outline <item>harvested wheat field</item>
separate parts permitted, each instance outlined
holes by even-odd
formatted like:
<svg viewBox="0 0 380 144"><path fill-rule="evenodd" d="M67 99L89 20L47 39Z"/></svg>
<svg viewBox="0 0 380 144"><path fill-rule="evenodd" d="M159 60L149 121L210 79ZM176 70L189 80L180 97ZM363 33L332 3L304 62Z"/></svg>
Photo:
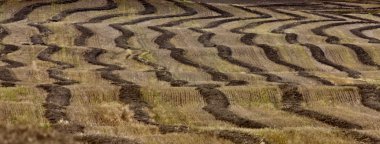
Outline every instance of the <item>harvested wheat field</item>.
<svg viewBox="0 0 380 144"><path fill-rule="evenodd" d="M322 0L114 0L0 0L0 144L46 143L137 144L354 144L359 143L380 144L380 0L350 0L346 1Z"/></svg>

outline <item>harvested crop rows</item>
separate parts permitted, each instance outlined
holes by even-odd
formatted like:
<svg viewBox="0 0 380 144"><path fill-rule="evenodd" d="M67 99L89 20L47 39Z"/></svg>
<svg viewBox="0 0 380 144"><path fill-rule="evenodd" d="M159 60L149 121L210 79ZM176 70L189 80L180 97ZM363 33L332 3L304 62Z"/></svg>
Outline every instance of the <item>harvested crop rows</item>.
<svg viewBox="0 0 380 144"><path fill-rule="evenodd" d="M380 143L380 70L379 35L375 33L380 29L380 3L371 1L351 2L337 1L283 2L215 3L175 0L62 0L0 1L1 10L0 25L0 97L0 124L5 128L18 126L53 131L71 138L73 142L98 143L238 143Z"/></svg>

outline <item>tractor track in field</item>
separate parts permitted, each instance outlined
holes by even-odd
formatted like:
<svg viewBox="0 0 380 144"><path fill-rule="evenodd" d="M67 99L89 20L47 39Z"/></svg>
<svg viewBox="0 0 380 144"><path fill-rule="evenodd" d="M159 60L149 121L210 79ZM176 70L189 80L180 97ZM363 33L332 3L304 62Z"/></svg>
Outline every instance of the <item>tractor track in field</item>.
<svg viewBox="0 0 380 144"><path fill-rule="evenodd" d="M53 33L50 29L40 24L32 24L32 23L28 26L34 27L38 30L40 34L35 35L31 37L32 43L48 47L41 52L36 56L39 60L52 63L56 65L47 69L49 77L57 81L52 84L41 84L36 86L48 92L45 103L42 105L45 109L44 115L48 121L52 124L54 128L61 132L68 133L80 133L84 132L84 126L72 122L66 113L66 107L70 105L70 101L72 97L71 90L63 86L79 83L78 81L65 78L63 72L63 70L75 67L73 65L65 62L53 60L51 56L59 51L63 48L53 44L48 44L41 39L48 36Z"/></svg>
<svg viewBox="0 0 380 144"><path fill-rule="evenodd" d="M256 33L252 33L244 32L245 29L252 29L260 25L277 22L282 22L287 21L298 20L301 18L291 18L289 19L279 19L256 22L251 23L244 26L232 29L231 32L234 33L243 35L240 40L240 41L246 45L251 46L255 46L262 49L267 57L268 59L277 64L285 66L296 71L297 71L300 76L314 80L319 82L325 85L334 85L333 83L327 80L317 76L311 74L306 71L306 69L296 65L292 64L281 59L280 56L275 48L266 44L261 44L257 43L254 39L257 35Z"/></svg>
<svg viewBox="0 0 380 144"><path fill-rule="evenodd" d="M61 21L68 16L74 14L74 13L83 12L94 11L98 11L109 10L117 8L117 3L113 0L105 0L108 2L103 6L98 7L82 8L77 8L65 10L54 16L50 19L50 21L57 22L57 21Z"/></svg>
<svg viewBox="0 0 380 144"><path fill-rule="evenodd" d="M348 74L349 77L355 78L359 78L360 76L360 72L354 70L346 67L342 65L337 64L332 61L328 59L323 51L320 47L310 43L302 43L298 41L298 39L299 35L295 33L284 32L288 29L289 29L303 25L307 24L324 22L339 21L343 21L343 19L340 19L335 17L327 16L329 15L310 13L320 16L325 17L330 19L322 20L314 20L300 21L285 25L283 25L280 27L271 31L271 33L280 34L286 35L285 36L286 41L290 44L297 44L304 47L308 48L311 53L313 58L317 61L321 63L332 67L336 69L344 72Z"/></svg>
<svg viewBox="0 0 380 144"><path fill-rule="evenodd" d="M0 24L12 23L15 22L20 21L26 19L28 15L34 11L36 9L44 6L48 6L54 4L64 4L73 3L78 1L80 0L56 0L58 1L46 2L34 3L30 5L24 7L15 13L12 18L6 19L0 22Z"/></svg>
<svg viewBox="0 0 380 144"><path fill-rule="evenodd" d="M17 85L14 83L20 81L16 76L10 69L15 68L17 68L25 66L23 63L8 59L6 56L11 53L15 52L21 48L17 46L9 44L1 44L3 47L4 48L0 50L0 61L1 61L8 64L4 66L0 66L0 80L3 82L0 82L0 86L3 87L13 87ZM0 43L6 36L10 35L10 32L5 29L4 27L0 26Z"/></svg>
<svg viewBox="0 0 380 144"><path fill-rule="evenodd" d="M339 128L341 132L347 136L351 137L360 142L375 144L380 142L380 138L373 137L353 130L359 130L363 129L363 127L357 124L352 123L342 119L332 116L309 110L302 108L301 103L303 100L303 95L298 91L298 87L294 85L284 84L285 85L280 85L280 88L282 92L282 101L283 105L282 110L298 115L307 117L327 124L335 127ZM372 87L371 87L365 87L370 89L369 90L371 94L373 89ZM365 93L369 93L368 92L366 88ZM373 98L373 95L368 96L372 98Z"/></svg>
<svg viewBox="0 0 380 144"><path fill-rule="evenodd" d="M338 26L355 24L359 24L374 23L372 22L355 21L353 22L346 22L334 23L320 26L316 28L312 29L312 31L315 35L322 36L328 38L324 41L330 44L344 46L342 47L346 47L352 50L356 54L358 59L362 64L375 67L380 68L380 65L373 61L372 57L370 56L368 52L367 52L361 47L360 46L348 43L344 43L340 42L340 38L335 36L330 35L325 32L325 30L333 28Z"/></svg>

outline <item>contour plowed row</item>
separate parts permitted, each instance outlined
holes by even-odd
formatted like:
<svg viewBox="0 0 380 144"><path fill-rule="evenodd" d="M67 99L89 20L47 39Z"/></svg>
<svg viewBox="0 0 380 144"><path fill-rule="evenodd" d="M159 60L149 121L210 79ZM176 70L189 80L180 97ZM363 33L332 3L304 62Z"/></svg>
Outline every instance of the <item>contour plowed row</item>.
<svg viewBox="0 0 380 144"><path fill-rule="evenodd" d="M15 86L15 82L19 81L14 74L10 69L11 68L16 68L20 67L25 66L24 64L16 61L11 60L7 58L6 57L7 54L12 53L20 49L18 46L14 45L4 44L0 44L4 47L0 50L0 60L3 62L9 64L5 66L0 66L0 80L2 80L2 83L1 81L0 86L5 87L11 87ZM0 26L0 42L8 35L10 34L6 29Z"/></svg>
<svg viewBox="0 0 380 144"><path fill-rule="evenodd" d="M213 28L217 27L222 24L235 21L242 20L244 19L226 19L224 20L212 21L205 26L200 28L196 27L190 28L189 29L195 32L201 33L202 35L198 37L198 41L204 45L206 47L215 47L218 51L218 56L224 60L228 61L229 63L244 67L250 70L250 72L266 77L268 81L273 82L280 82L281 78L275 75L267 73L262 69L254 66L250 64L236 59L232 57L232 51L230 47L224 45L218 44L211 42L212 37L214 37L215 33L205 31L204 29ZM241 9L250 13L258 14L260 16L256 17L252 17L251 19L261 19L270 18L271 16L258 11L253 10L249 9L239 6L233 6L240 9ZM219 18L220 17L232 17L228 13L222 10L214 10L220 14ZM217 8L214 7L212 10ZM245 81L241 81L240 83L241 83Z"/></svg>
<svg viewBox="0 0 380 144"><path fill-rule="evenodd" d="M110 10L116 8L117 8L117 3L112 0L107 0L107 1L106 5L98 7L86 8L81 8L65 10L54 16L49 20L54 21L61 21L68 16L72 14L80 12L93 11Z"/></svg>
<svg viewBox="0 0 380 144"><path fill-rule="evenodd" d="M303 21L295 22L290 24L284 25L270 32L280 34L285 34L285 38L288 43L291 44L298 44L305 47L309 49L314 59L315 59L319 62L335 68L341 71L343 71L347 73L349 77L358 78L359 78L360 72L351 69L341 65L337 64L330 60L326 57L324 52L323 51L319 46L309 43L300 43L298 40L299 35L295 33L291 33L285 32L285 30L293 28L299 26L312 23L326 22L333 21L343 21L343 19L323 14L313 13L309 13L319 16L324 17L329 19L325 20L317 20Z"/></svg>
<svg viewBox="0 0 380 144"><path fill-rule="evenodd" d="M171 2L176 6L184 10L185 12L181 14L173 14L167 15L153 16L140 18L123 23L119 24L122 25L133 25L135 24L144 22L156 19L171 18L179 17L188 16L196 15L198 12L191 8L186 6L182 3L174 0L167 0L165 1Z"/></svg>
<svg viewBox="0 0 380 144"><path fill-rule="evenodd" d="M51 44L47 44L44 42L38 44L41 44L48 47L39 53L37 57L39 60L48 62L56 64L56 66L52 67L47 70L50 78L57 80L54 84L46 84L38 85L37 87L44 89L48 94L46 98L46 102L44 106L46 110L45 112L45 116L53 126L57 129L62 132L71 133L83 132L84 128L83 126L73 123L69 118L66 113L66 107L70 105L70 100L72 96L70 89L64 87L64 85L71 85L79 82L77 81L68 79L63 76L63 70L74 67L74 65L67 63L59 61L53 60L50 56L63 49L57 45ZM38 37L42 38L43 36L47 36L53 33L52 31L42 25L36 24L29 24L29 25L37 28L40 32L39 36L33 36L32 38ZM43 41L42 39L38 41Z"/></svg>
<svg viewBox="0 0 380 144"><path fill-rule="evenodd" d="M155 31L162 33L162 34L153 41L160 46L158 48L170 50L171 52L170 56L177 61L182 63L199 69L202 70L211 75L213 80L218 81L228 81L229 79L227 75L218 71L215 69L208 66L196 63L185 57L185 50L181 49L182 48L177 48L172 44L170 43L170 39L174 37L176 34L160 27L163 27L159 25L157 26L149 26L148 28ZM189 8L182 4L177 2L176 5L181 8L185 11L183 14L179 14L172 17L178 17L189 16L197 14L198 13L191 8Z"/></svg>
<svg viewBox="0 0 380 144"><path fill-rule="evenodd" d="M361 126L332 116L323 114L313 111L305 109L302 108L301 103L303 99L303 98L302 94L298 92L298 88L295 86L285 84L287 85L281 85L280 88L282 92L282 96L283 110L286 111L297 114L297 115L304 116L323 122L332 126L344 129L345 132L346 130L346 135L350 136L355 135L354 138L359 141L369 142L373 143L377 143L380 142L379 139L360 133L352 131L349 130L352 129L362 129L362 127Z"/></svg>
<svg viewBox="0 0 380 144"><path fill-rule="evenodd" d="M373 26L367 26L354 29L350 30L351 32L352 33L357 36L364 39L367 39L369 43L380 43L380 40L377 38L368 36L363 33L364 31L368 31L376 29L379 29L380 27L380 25L375 25Z"/></svg>
<svg viewBox="0 0 380 144"><path fill-rule="evenodd" d="M254 22L244 26L236 28L231 30L231 32L244 35L240 38L240 41L246 45L251 46L255 46L261 48L265 53L268 59L280 65L282 65L290 68L298 72L299 75L308 78L318 81L323 84L328 85L334 85L333 83L327 80L317 76L311 74L305 71L307 70L301 67L287 62L281 59L276 49L273 47L266 44L262 44L258 43L254 40L257 35L256 33L252 33L244 32L245 29L251 29L263 24L267 24L270 23L287 21L296 20L294 19L281 19L279 20L269 20L257 22Z"/></svg>
<svg viewBox="0 0 380 144"><path fill-rule="evenodd" d="M357 24L368 23L370 22L364 22L361 21L357 22L348 22L334 23L320 26L320 27L312 29L312 32L317 35L322 36L327 38L325 41L330 44L340 45L348 48L355 52L360 62L364 64L365 65L378 67L379 69L380 65L373 61L373 60L367 52L361 47L353 44L345 43L341 43L339 38L335 36L332 36L326 33L325 30L339 26L344 25Z"/></svg>
<svg viewBox="0 0 380 144"><path fill-rule="evenodd" d="M73 3L78 1L80 0L56 0L58 1L50 2L45 2L35 3L27 6L21 9L12 16L14 17L1 21L0 23L2 23L2 24L15 22L23 20L27 18L27 15L34 11L36 9L44 6L48 6L54 4L62 4Z"/></svg>

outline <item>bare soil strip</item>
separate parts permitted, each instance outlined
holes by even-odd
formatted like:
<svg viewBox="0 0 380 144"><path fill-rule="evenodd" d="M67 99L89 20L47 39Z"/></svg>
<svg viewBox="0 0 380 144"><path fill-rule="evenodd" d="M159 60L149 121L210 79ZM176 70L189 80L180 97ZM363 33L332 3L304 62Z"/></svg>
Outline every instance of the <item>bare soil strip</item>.
<svg viewBox="0 0 380 144"><path fill-rule="evenodd" d="M59 21L61 21L68 16L75 13L81 12L92 11L96 11L109 10L117 8L117 3L112 0L107 0L107 1L106 5L98 7L86 8L81 8L71 9L65 10L54 16L49 20L54 22Z"/></svg>
<svg viewBox="0 0 380 144"><path fill-rule="evenodd" d="M56 0L58 1L50 2L45 2L35 3L27 6L23 8L14 14L12 18L7 19L0 22L2 24L15 22L20 21L26 19L28 15L36 9L44 6L48 6L54 4L64 4L73 3L78 1L80 0Z"/></svg>
<svg viewBox="0 0 380 144"><path fill-rule="evenodd" d="M327 80L309 73L305 69L301 67L287 62L281 59L276 49L271 46L264 44L257 43L254 39L257 35L256 33L248 33L243 31L246 29L251 29L263 24L286 21L297 20L301 19L301 17L298 18L282 19L269 20L251 23L244 26L232 29L231 32L244 35L240 39L242 43L243 43L250 46L255 46L262 49L265 53L268 59L280 65L282 65L290 68L298 72L299 75L308 78L312 79L321 83L325 85L334 85L333 83Z"/></svg>
<svg viewBox="0 0 380 144"><path fill-rule="evenodd" d="M322 20L318 20L300 21L285 25L283 25L280 27L270 32L278 34L284 34L285 36L286 41L290 44L298 44L305 47L309 49L314 59L321 63L329 66L334 67L334 68L347 73L349 77L358 78L360 77L360 72L351 69L341 65L337 64L330 60L325 56L325 54L321 48L313 44L309 43L300 43L297 38L299 37L299 35L295 33L291 33L285 32L288 28L289 29L299 26L312 23L326 22L333 21L342 21L342 19L339 19L335 17L330 17L327 15L321 14L317 15L329 18L334 18L332 19ZM310 13L313 14L315 13Z"/></svg>
<svg viewBox="0 0 380 144"><path fill-rule="evenodd" d="M18 80L14 73L9 69L12 68L16 68L25 66L25 64L15 61L11 60L6 57L7 54L12 53L20 49L19 47L15 45L5 44L0 44L3 45L3 49L1 50L0 51L0 60L3 62L9 64L5 66L0 66L0 80L3 82L0 82L0 86L3 87L14 87L16 82L21 81L19 80ZM7 36L10 34L5 28L0 26L0 42Z"/></svg>
<svg viewBox="0 0 380 144"><path fill-rule="evenodd" d="M358 24L373 23L371 22L355 21L353 22L345 22L335 23L324 25L321 26L313 29L312 30L313 33L319 36L322 36L327 38L326 41L327 43L332 44L343 46L349 48L353 51L354 51L358 58L361 63L365 65L372 66L379 68L380 68L380 65L373 61L373 60L367 52L361 47L353 44L345 43L341 43L339 38L335 36L332 36L326 33L325 30L333 28L338 26L354 24Z"/></svg>

